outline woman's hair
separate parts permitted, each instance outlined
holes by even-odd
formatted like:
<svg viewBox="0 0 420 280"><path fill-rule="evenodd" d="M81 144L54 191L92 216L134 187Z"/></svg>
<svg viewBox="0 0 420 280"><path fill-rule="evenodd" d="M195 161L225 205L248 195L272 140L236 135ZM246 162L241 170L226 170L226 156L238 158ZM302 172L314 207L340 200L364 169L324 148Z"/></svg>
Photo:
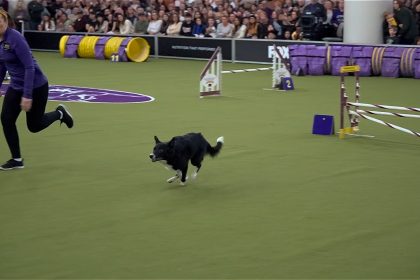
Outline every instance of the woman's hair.
<svg viewBox="0 0 420 280"><path fill-rule="evenodd" d="M8 23L8 27L11 28L15 28L15 24L14 21L8 13L4 9L0 8L0 15L6 22L6 19Z"/></svg>

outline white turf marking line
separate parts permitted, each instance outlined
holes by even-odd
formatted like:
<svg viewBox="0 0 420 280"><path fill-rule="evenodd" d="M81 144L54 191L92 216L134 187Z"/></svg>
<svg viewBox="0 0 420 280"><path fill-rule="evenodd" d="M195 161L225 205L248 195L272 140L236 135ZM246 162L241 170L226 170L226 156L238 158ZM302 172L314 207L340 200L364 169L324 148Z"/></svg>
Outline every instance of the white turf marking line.
<svg viewBox="0 0 420 280"><path fill-rule="evenodd" d="M271 91L275 91L284 92L287 90L283 90L271 88L263 88L262 90Z"/></svg>
<svg viewBox="0 0 420 280"><path fill-rule="evenodd" d="M373 138L376 136L370 135L364 135L358 134L348 133L345 135L349 135L357 137L364 137L369 138Z"/></svg>
<svg viewBox="0 0 420 280"><path fill-rule="evenodd" d="M255 68L247 69L231 70L227 70L221 71L222 74L235 73L253 72L260 71L265 71L272 70L272 67L267 67L269 68L265 67L267 68Z"/></svg>

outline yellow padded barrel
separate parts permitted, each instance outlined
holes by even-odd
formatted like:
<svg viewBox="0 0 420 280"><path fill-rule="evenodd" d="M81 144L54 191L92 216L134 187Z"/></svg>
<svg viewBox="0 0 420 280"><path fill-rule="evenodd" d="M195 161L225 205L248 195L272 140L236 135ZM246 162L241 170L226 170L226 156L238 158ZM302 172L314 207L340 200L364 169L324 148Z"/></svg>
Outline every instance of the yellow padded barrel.
<svg viewBox="0 0 420 280"><path fill-rule="evenodd" d="M59 43L59 49L60 55L64 57L66 44L69 38L69 35L65 35L61 37Z"/></svg>

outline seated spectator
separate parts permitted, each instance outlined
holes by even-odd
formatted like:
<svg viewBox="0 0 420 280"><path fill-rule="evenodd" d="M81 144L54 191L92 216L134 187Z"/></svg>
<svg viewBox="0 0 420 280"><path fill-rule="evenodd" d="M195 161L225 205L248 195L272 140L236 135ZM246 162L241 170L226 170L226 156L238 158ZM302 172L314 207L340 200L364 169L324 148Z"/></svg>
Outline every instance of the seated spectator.
<svg viewBox="0 0 420 280"><path fill-rule="evenodd" d="M102 13L99 13L97 16L97 25L96 32L101 33L107 33L108 31L109 24L107 20Z"/></svg>
<svg viewBox="0 0 420 280"><path fill-rule="evenodd" d="M281 38L283 31L284 27L283 24L283 20L285 17L285 15L281 14L277 14L277 18L272 20L272 25L276 34L276 38L279 39Z"/></svg>
<svg viewBox="0 0 420 280"><path fill-rule="evenodd" d="M247 25L246 25L248 22L248 18L245 18L241 20L240 18L236 17L233 23L234 24L233 37L234 38L244 38L246 33Z"/></svg>
<svg viewBox="0 0 420 280"><path fill-rule="evenodd" d="M303 40L303 35L302 28L299 26L297 26L295 31L293 32L292 32L291 36L292 40Z"/></svg>
<svg viewBox="0 0 420 280"><path fill-rule="evenodd" d="M331 21L331 22L334 26L336 31L336 36L341 38L343 37L344 19L344 0L339 0L338 3L338 8L336 9L334 9L333 17Z"/></svg>
<svg viewBox="0 0 420 280"><path fill-rule="evenodd" d="M160 32L162 24L162 20L158 18L158 13L154 11L151 14L151 19L149 23L148 22L147 32L148 34L153 35L157 34Z"/></svg>
<svg viewBox="0 0 420 280"><path fill-rule="evenodd" d="M170 36L177 36L180 34L182 22L180 22L179 17L177 13L173 13L170 19L170 22L168 27L166 31L166 34Z"/></svg>
<svg viewBox="0 0 420 280"><path fill-rule="evenodd" d="M63 32L71 32L70 26L72 25L71 21L68 18L67 14L63 12L59 18L57 19L56 24L56 31Z"/></svg>
<svg viewBox="0 0 420 280"><path fill-rule="evenodd" d="M257 37L258 24L254 15L251 15L249 18L249 22L248 27L247 29L245 38L249 38L256 39Z"/></svg>
<svg viewBox="0 0 420 280"><path fill-rule="evenodd" d="M216 33L217 27L215 19L213 17L209 17L208 19L207 26L205 32L205 37L209 37L214 38L216 37Z"/></svg>
<svg viewBox="0 0 420 280"><path fill-rule="evenodd" d="M231 38L233 35L233 31L234 27L233 24L229 23L228 18L229 17L223 16L222 15L221 22L217 27L216 32L216 38Z"/></svg>
<svg viewBox="0 0 420 280"><path fill-rule="evenodd" d="M192 31L192 35L196 37L204 37L205 35L205 31L206 27L202 22L202 21L201 17L196 17L195 19L195 23L194 23Z"/></svg>
<svg viewBox="0 0 420 280"><path fill-rule="evenodd" d="M287 40L291 40L292 38L291 39L291 34L290 30L285 30L284 35L282 39Z"/></svg>
<svg viewBox="0 0 420 280"><path fill-rule="evenodd" d="M77 13L77 18L74 22L73 25L73 29L74 27L75 32L86 32L86 25L88 21L88 17L84 15L82 11L80 10L78 10Z"/></svg>
<svg viewBox="0 0 420 280"><path fill-rule="evenodd" d="M397 37L398 28L395 26L390 26L388 30L389 30L389 33L386 39L385 43L388 44L399 44L400 42L398 35Z"/></svg>
<svg viewBox="0 0 420 280"><path fill-rule="evenodd" d="M88 20L86 24L86 31L89 32L93 33L97 31L98 28L96 15L93 11L93 9L89 14L89 16Z"/></svg>
<svg viewBox="0 0 420 280"><path fill-rule="evenodd" d="M38 26L38 31L55 31L55 23L53 19L52 20L49 14L44 14L43 13L41 22Z"/></svg>
<svg viewBox="0 0 420 280"><path fill-rule="evenodd" d="M134 26L134 33L139 34L146 34L148 31L149 25L150 27L149 22L147 16L145 13L140 13L139 15L138 13L138 18Z"/></svg>
<svg viewBox="0 0 420 280"><path fill-rule="evenodd" d="M110 13L106 16L106 20L108 23L107 32L104 33L108 33L112 34L115 32L113 31L118 31L116 23L114 19L114 16Z"/></svg>
<svg viewBox="0 0 420 280"><path fill-rule="evenodd" d="M169 16L168 14L164 14L162 17L162 22L159 34L166 35L166 32L169 25Z"/></svg>
<svg viewBox="0 0 420 280"><path fill-rule="evenodd" d="M262 39L267 39L268 37L268 33L269 21L265 13L261 13L260 18L258 25L257 32L257 38ZM274 28L273 29L274 31Z"/></svg>
<svg viewBox="0 0 420 280"><path fill-rule="evenodd" d="M182 22L180 34L182 36L189 36L189 37L193 36L192 32L193 24L192 20L192 16L190 13L186 13L184 17L185 17L185 20Z"/></svg>
<svg viewBox="0 0 420 280"><path fill-rule="evenodd" d="M122 14L117 14L116 20L120 34L124 35L131 34L134 32L134 27L131 22L130 20L126 19L124 15Z"/></svg>

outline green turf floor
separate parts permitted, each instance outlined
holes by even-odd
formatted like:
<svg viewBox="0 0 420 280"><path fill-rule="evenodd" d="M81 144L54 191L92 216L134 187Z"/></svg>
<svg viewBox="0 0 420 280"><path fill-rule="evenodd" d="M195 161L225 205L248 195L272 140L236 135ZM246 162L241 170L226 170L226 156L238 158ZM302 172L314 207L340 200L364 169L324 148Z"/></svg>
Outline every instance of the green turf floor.
<svg viewBox="0 0 420 280"><path fill-rule="evenodd" d="M146 63L114 63L85 59L63 59L56 53L34 53L51 83L139 92L157 98L154 102L142 104L105 104L67 103L75 118L75 127L69 130L56 124L41 133L31 134L26 129L23 115L18 122L26 169L0 173L0 278L131 279L135 278L168 279L320 278L327 279L360 278L373 279L420 278L420 138L362 120L360 133L372 135L376 138L348 138L340 141L337 136L311 135L314 114L332 114L338 126L339 96L339 79L335 77L295 77L296 91L285 93L261 90L271 86L270 72L223 74L223 98L198 99L199 74L206 62L152 58ZM157 163L150 162L148 156L152 149L154 134L165 140L191 131L202 132L212 144L218 136L225 136L225 145L217 159L206 158L198 178L184 187L165 182L172 174ZM420 81L413 79L372 78L361 78L361 102L420 107ZM413 119L382 118L387 120L420 132L420 121ZM2 134L0 140L0 160L8 160L9 153ZM224 63L224 69L243 69L257 66ZM53 110L58 103L50 102L47 109ZM352 86L353 78L347 78L348 89Z"/></svg>

